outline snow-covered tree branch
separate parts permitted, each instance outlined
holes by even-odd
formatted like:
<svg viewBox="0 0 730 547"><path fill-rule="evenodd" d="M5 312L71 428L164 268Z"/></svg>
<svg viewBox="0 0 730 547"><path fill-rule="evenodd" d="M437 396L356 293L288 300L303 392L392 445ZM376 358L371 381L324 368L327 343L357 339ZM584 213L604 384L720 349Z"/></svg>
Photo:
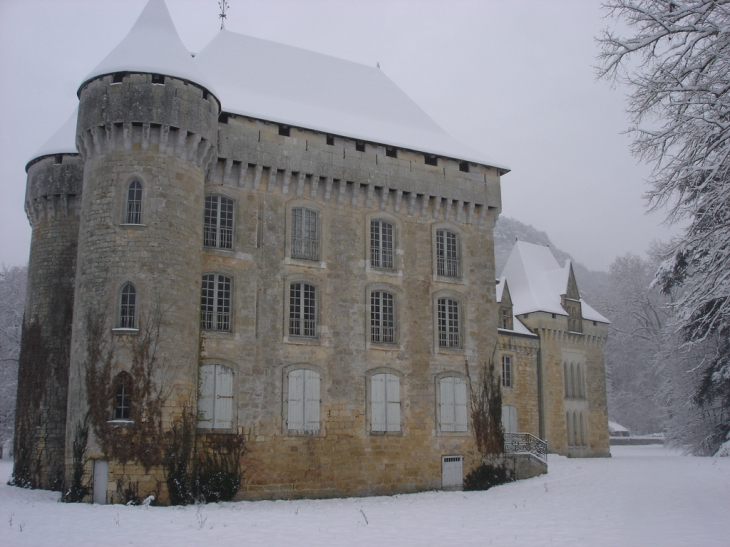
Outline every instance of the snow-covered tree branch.
<svg viewBox="0 0 730 547"><path fill-rule="evenodd" d="M692 352L701 345L703 357L687 381L694 382L693 402L703 408L722 409L715 442L721 442L730 431L730 0L610 0L603 6L620 24L627 25L632 35L623 36L609 28L599 37L601 65L598 70L600 78L627 83L631 91L628 101L634 154L654 166L647 198L651 209L666 208L668 223L687 222L684 234L673 242L657 272L655 282L665 293L674 293L672 329L682 336L682 349Z"/></svg>

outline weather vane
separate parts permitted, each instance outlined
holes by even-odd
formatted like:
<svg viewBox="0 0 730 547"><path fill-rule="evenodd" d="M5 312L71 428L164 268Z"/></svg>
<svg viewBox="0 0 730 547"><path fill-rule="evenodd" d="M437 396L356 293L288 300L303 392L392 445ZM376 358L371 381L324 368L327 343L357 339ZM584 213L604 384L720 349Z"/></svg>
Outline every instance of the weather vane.
<svg viewBox="0 0 730 547"><path fill-rule="evenodd" d="M226 11L229 6L227 0L220 0L218 3L221 11L219 15L219 17L221 20L221 30L225 28L225 20L227 17Z"/></svg>

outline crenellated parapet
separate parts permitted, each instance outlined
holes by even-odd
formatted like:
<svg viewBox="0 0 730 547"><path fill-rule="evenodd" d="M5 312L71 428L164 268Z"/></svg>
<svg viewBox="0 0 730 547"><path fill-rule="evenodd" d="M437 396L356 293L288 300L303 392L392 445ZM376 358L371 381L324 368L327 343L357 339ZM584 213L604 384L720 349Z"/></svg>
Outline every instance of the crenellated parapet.
<svg viewBox="0 0 730 547"><path fill-rule="evenodd" d="M25 210L32 227L42 220L51 220L69 215L78 216L82 188L84 163L79 154L62 154L53 156L47 156L34 161L27 167L27 181L25 203Z"/></svg>
<svg viewBox="0 0 730 547"><path fill-rule="evenodd" d="M198 86L175 78L149 74L118 74L105 76L87 83L80 91L79 123L77 129L77 146L82 156L86 161L119 151L149 152L170 155L194 164L203 171L207 170L211 161L216 157L217 124L219 104L214 96Z"/></svg>

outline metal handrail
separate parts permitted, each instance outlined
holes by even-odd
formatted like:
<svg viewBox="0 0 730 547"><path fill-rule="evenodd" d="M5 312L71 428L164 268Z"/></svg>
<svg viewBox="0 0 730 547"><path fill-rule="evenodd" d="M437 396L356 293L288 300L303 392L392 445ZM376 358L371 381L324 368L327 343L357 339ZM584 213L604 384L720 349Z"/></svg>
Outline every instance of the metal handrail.
<svg viewBox="0 0 730 547"><path fill-rule="evenodd" d="M547 463L547 444L545 440L540 439L529 433L504 433L504 450L505 454L530 454Z"/></svg>

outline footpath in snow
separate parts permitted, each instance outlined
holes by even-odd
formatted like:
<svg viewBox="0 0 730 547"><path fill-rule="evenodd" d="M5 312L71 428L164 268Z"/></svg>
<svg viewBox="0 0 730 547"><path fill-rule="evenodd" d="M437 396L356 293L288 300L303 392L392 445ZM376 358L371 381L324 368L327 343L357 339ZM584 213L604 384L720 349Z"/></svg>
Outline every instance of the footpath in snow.
<svg viewBox="0 0 730 547"><path fill-rule="evenodd" d="M685 456L657 445L612 447L612 459L571 459L550 455L548 475L497 487L485 492L434 492L386 497L260 502L242 502L166 508L58 503L59 493L24 490L5 485L12 469L9 461L0 462L0 545L5 546L181 546L400 546L533 546L544 545L567 546L730 546L730 458L699 458Z"/></svg>

